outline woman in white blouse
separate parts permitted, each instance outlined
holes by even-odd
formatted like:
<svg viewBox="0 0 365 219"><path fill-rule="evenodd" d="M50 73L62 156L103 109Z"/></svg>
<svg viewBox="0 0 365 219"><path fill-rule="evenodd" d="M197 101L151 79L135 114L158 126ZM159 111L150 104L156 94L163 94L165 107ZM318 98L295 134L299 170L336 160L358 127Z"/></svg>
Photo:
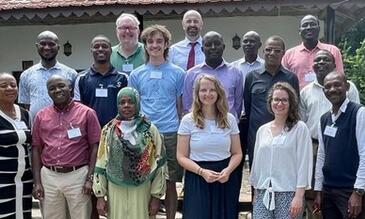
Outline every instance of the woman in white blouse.
<svg viewBox="0 0 365 219"><path fill-rule="evenodd" d="M253 218L262 219L272 219L301 218L303 211L305 190L310 189L312 173L312 146L310 133L304 122L299 121L298 110L298 98L296 93L292 86L284 82L278 82L270 89L267 100L269 110L274 116L274 120L261 126L257 132L255 146L253 164L251 169L250 182L254 189Z"/></svg>
<svg viewBox="0 0 365 219"><path fill-rule="evenodd" d="M180 165L186 169L185 178L183 213L184 218L193 219L210 219L214 218L225 219L236 219L239 194L239 185L237 172L234 171L239 164L242 158L238 127L234 116L228 112L228 106L227 101L223 87L215 77L210 75L203 75L195 81L192 112L184 116L181 122L178 133L177 155L177 159Z"/></svg>

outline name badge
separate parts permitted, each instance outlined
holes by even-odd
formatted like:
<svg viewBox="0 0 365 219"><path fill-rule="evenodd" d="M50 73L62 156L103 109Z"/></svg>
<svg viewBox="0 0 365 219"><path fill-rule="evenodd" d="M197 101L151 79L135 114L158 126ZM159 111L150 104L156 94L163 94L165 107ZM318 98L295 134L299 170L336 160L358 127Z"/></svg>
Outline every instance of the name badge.
<svg viewBox="0 0 365 219"><path fill-rule="evenodd" d="M161 79L162 77L162 72L160 71L152 71L151 74L150 78L157 79Z"/></svg>
<svg viewBox="0 0 365 219"><path fill-rule="evenodd" d="M81 136L81 133L80 128L74 128L67 130L68 138L70 139L75 138Z"/></svg>
<svg viewBox="0 0 365 219"><path fill-rule="evenodd" d="M96 88L95 96L98 97L108 97L108 90L104 88Z"/></svg>
<svg viewBox="0 0 365 219"><path fill-rule="evenodd" d="M273 144L276 145L283 145L285 141L286 137L287 136L281 135L274 137L273 140Z"/></svg>
<svg viewBox="0 0 365 219"><path fill-rule="evenodd" d="M331 136L329 137L334 137L336 136L337 128L338 127L326 126L325 130L324 131L324 135Z"/></svg>
<svg viewBox="0 0 365 219"><path fill-rule="evenodd" d="M133 64L123 64L122 66L122 70L125 72L129 72L133 71L134 67Z"/></svg>
<svg viewBox="0 0 365 219"><path fill-rule="evenodd" d="M28 128L24 121L15 121L15 123L16 129L23 130L27 130Z"/></svg>
<svg viewBox="0 0 365 219"><path fill-rule="evenodd" d="M305 81L307 82L311 82L315 80L316 78L316 74L313 72L309 72L305 74L304 77Z"/></svg>

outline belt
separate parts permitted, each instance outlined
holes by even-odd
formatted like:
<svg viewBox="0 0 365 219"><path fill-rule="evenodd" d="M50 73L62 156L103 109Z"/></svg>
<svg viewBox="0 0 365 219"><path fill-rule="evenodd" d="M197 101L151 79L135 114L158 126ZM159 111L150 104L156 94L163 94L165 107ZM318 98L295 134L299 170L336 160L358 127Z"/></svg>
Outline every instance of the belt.
<svg viewBox="0 0 365 219"><path fill-rule="evenodd" d="M55 172L60 173L68 173L76 170L86 165L74 166L69 167L53 166L47 166L45 165L43 166Z"/></svg>

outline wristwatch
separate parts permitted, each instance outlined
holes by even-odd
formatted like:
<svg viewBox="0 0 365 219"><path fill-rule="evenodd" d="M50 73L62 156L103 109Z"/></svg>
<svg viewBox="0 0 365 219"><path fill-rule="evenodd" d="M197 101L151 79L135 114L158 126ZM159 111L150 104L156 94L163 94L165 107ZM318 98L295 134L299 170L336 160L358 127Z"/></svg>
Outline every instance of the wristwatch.
<svg viewBox="0 0 365 219"><path fill-rule="evenodd" d="M354 192L360 196L363 196L365 192L365 190L364 189L354 188Z"/></svg>

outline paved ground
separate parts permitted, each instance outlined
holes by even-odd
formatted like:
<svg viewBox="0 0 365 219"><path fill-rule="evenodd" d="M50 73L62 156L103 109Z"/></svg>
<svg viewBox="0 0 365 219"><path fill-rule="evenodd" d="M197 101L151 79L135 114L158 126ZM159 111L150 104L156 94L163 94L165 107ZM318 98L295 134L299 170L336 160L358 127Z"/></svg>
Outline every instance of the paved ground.
<svg viewBox="0 0 365 219"><path fill-rule="evenodd" d="M248 168L245 168L244 171L244 179L242 183L240 195L240 202L247 202L251 201L251 188L248 184L248 177L249 173ZM32 211L32 218L35 219L40 219L42 218L41 215L39 208L34 208ZM247 212L241 212L239 219L251 219L251 217L249 213ZM165 215L161 213L162 214L157 215L156 219L164 219L166 218ZM178 212L175 218L178 219L182 219L182 214L179 212ZM179 194L181 190L181 186L177 186L177 187Z"/></svg>

